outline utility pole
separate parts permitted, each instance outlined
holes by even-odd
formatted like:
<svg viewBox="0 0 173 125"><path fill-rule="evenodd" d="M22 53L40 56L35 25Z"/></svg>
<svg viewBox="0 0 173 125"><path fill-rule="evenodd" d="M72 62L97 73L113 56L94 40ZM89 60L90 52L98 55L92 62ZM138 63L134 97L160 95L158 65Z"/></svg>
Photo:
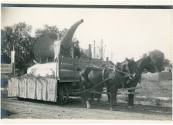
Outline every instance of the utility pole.
<svg viewBox="0 0 173 125"><path fill-rule="evenodd" d="M89 52L89 57L92 58L92 53L91 48L91 44L89 44L89 50L88 48Z"/></svg>
<svg viewBox="0 0 173 125"><path fill-rule="evenodd" d="M103 39L101 39L101 43L100 52L100 59L103 60L104 60L104 57L106 49L106 45L104 45L104 43Z"/></svg>
<svg viewBox="0 0 173 125"><path fill-rule="evenodd" d="M96 58L96 49L95 44L95 40L94 40L93 53L93 58Z"/></svg>
<svg viewBox="0 0 173 125"><path fill-rule="evenodd" d="M101 44L100 53L100 57L102 61L103 59L103 39L101 39Z"/></svg>

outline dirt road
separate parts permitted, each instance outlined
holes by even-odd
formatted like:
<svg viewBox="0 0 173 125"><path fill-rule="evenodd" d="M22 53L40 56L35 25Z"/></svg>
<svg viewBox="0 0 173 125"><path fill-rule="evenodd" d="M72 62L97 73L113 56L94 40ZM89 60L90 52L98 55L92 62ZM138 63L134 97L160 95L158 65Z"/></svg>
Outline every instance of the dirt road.
<svg viewBox="0 0 173 125"><path fill-rule="evenodd" d="M171 120L172 118L172 109L170 108L166 108L147 106L137 105L132 109L128 109L126 105L127 104L118 104L111 112L108 108L108 104L102 102L101 104L93 104L92 108L90 109L86 109L82 107L79 101L80 100L75 100L68 102L64 105L60 106L54 103L28 101L24 101L18 100L15 98L3 98L1 108L2 108L3 118L7 118L14 119L18 118L31 119L78 119L82 119L105 120L109 119L114 120Z"/></svg>

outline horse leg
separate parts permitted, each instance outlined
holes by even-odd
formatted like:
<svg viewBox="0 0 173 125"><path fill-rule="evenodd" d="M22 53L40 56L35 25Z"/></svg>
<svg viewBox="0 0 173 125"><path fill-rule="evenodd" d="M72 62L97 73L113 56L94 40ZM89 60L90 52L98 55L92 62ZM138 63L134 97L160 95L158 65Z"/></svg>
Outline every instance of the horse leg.
<svg viewBox="0 0 173 125"><path fill-rule="evenodd" d="M113 105L117 105L117 92L118 90L116 88L115 92L111 92L113 93Z"/></svg>
<svg viewBox="0 0 173 125"><path fill-rule="evenodd" d="M87 108L87 97L86 93L83 93L82 99L82 103L84 108Z"/></svg>
<svg viewBox="0 0 173 125"><path fill-rule="evenodd" d="M117 91L119 90L115 89L112 89L110 93L110 110L112 110L114 105L118 104L117 103Z"/></svg>
<svg viewBox="0 0 173 125"><path fill-rule="evenodd" d="M128 108L132 108L134 105L134 95L135 90L129 90L127 91L134 94L129 94L128 95Z"/></svg>
<svg viewBox="0 0 173 125"><path fill-rule="evenodd" d="M109 106L109 109L112 110L112 95L111 91L109 87L107 87L107 93Z"/></svg>
<svg viewBox="0 0 173 125"><path fill-rule="evenodd" d="M100 103L100 98L101 100L103 90L103 86L99 86L98 92L99 92L97 95L97 103Z"/></svg>
<svg viewBox="0 0 173 125"><path fill-rule="evenodd" d="M89 109L91 108L89 107L91 107L89 98L92 94L91 95L88 91L86 94L86 101L85 99L86 103L85 101L86 105L86 108Z"/></svg>
<svg viewBox="0 0 173 125"><path fill-rule="evenodd" d="M109 108L112 112L113 108L113 99L114 101L113 97L113 93L111 91L109 94L110 97L108 98L110 98L109 103Z"/></svg>
<svg viewBox="0 0 173 125"><path fill-rule="evenodd" d="M110 91L108 94L108 102L110 105L110 99L111 101L110 95Z"/></svg>
<svg viewBox="0 0 173 125"><path fill-rule="evenodd" d="M108 87L107 86L107 92L108 102L110 105L110 91Z"/></svg>
<svg viewBox="0 0 173 125"><path fill-rule="evenodd" d="M83 94L81 97L82 102L82 106L85 107L86 107L85 104L85 98Z"/></svg>
<svg viewBox="0 0 173 125"><path fill-rule="evenodd" d="M109 107L110 110L113 110L114 100L114 93L112 88L109 92L108 90L108 95Z"/></svg>
<svg viewBox="0 0 173 125"><path fill-rule="evenodd" d="M69 100L69 91L70 91L68 87L65 88L66 92L66 99Z"/></svg>
<svg viewBox="0 0 173 125"><path fill-rule="evenodd" d="M86 92L82 93L82 104L84 108L87 108L87 105L88 97Z"/></svg>
<svg viewBox="0 0 173 125"><path fill-rule="evenodd" d="M89 99L92 95L93 94L87 91L84 93L85 98L84 96L84 101L86 102L84 102L87 109L91 108L90 107L90 100ZM87 83L84 90L87 90L89 87L87 85Z"/></svg>
<svg viewBox="0 0 173 125"><path fill-rule="evenodd" d="M86 108L89 109L90 109L91 106L89 100L87 98L86 103Z"/></svg>
<svg viewBox="0 0 173 125"><path fill-rule="evenodd" d="M98 94L97 97L97 103L100 103L101 94Z"/></svg>
<svg viewBox="0 0 173 125"><path fill-rule="evenodd" d="M86 107L86 93L88 93L84 91L86 90L85 82L81 82L80 87L81 92L81 96L82 106L85 107Z"/></svg>

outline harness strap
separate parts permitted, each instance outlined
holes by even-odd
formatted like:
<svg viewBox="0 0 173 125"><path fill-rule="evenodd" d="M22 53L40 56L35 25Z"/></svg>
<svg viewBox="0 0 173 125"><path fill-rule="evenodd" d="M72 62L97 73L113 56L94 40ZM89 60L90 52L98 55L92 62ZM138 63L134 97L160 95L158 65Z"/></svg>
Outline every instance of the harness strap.
<svg viewBox="0 0 173 125"><path fill-rule="evenodd" d="M107 78L95 85L91 88L85 90L80 93L83 93L89 91L93 89L99 85L111 79L109 77Z"/></svg>
<svg viewBox="0 0 173 125"><path fill-rule="evenodd" d="M129 79L131 79L133 78L129 75L130 74L119 70L116 68L106 67L114 71L116 71L125 75L129 77Z"/></svg>
<svg viewBox="0 0 173 125"><path fill-rule="evenodd" d="M112 73L106 78L104 80L105 67L102 71L102 81L95 85L91 88L85 90L80 93L83 93L89 91L93 89L99 85L106 82L107 81L111 79L114 79L115 75L115 73ZM128 76L131 81L132 77L129 75L130 74L119 70L115 68L107 67L108 68L114 71L115 72L115 71L123 74L127 76L124 77ZM125 86L123 82L122 86L123 90ZM95 66L95 68L96 68L96 67ZM97 66L97 68L98 68L98 67ZM100 68L99 67L99 69L100 69ZM85 73L86 73L86 72L85 71Z"/></svg>

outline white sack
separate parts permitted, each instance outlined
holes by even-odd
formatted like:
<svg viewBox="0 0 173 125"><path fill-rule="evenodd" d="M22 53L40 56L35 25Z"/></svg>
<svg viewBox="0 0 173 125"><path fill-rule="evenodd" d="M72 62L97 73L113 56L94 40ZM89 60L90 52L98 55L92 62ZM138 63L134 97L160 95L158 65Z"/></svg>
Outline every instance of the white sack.
<svg viewBox="0 0 173 125"><path fill-rule="evenodd" d="M56 75L56 63L52 62L54 63L39 64L36 64L29 68L28 67L27 74L29 74L35 76L35 77L42 76L42 77L51 76L55 77ZM57 73L59 74L58 70Z"/></svg>

